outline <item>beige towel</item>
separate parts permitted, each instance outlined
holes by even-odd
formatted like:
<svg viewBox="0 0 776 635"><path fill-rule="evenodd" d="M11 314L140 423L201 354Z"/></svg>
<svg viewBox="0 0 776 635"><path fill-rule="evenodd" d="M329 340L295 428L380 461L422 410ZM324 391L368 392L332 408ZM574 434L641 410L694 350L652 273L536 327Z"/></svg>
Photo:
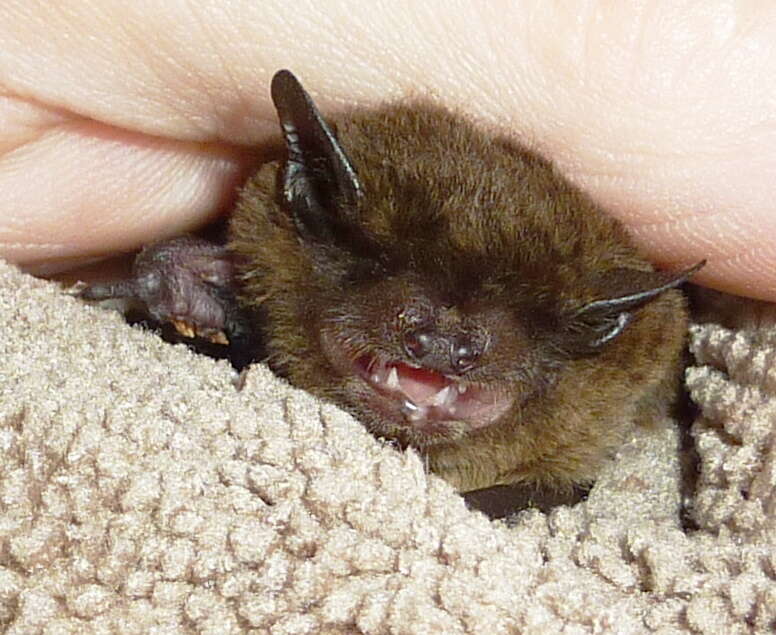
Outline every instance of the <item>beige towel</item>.
<svg viewBox="0 0 776 635"><path fill-rule="evenodd" d="M776 417L776 329L768 316L735 331L708 324L694 327L690 338L699 363L688 371L689 388L703 413L693 428L703 468L694 505L698 530L685 533L681 527L676 422L662 421L652 433L636 432L605 472L585 503L546 514L522 512L512 528L469 511L445 483L427 473L413 452L402 453L373 439L349 416L289 386L258 365L238 380L229 366L162 342L152 333L126 326L119 315L82 304L51 283L38 281L0 263L0 629L8 633L343 633L639 633L643 632L766 633L776 625L776 463L774 432Z"/></svg>

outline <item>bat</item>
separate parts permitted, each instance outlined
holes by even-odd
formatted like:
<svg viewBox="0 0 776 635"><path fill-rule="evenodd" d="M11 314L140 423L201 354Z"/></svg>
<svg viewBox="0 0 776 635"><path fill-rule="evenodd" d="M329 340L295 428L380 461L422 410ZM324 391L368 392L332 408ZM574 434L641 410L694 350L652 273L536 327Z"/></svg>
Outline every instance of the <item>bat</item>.
<svg viewBox="0 0 776 635"><path fill-rule="evenodd" d="M687 314L680 286L705 263L677 272L657 271L634 247L622 226L536 153L430 100L403 100L370 108L357 108L325 119L297 78L284 69L275 74L270 87L284 142L283 154L262 166L241 190L224 246L185 236L145 248L136 259L132 279L88 287L80 293L87 300L121 296L141 300L155 319L173 323L184 335L253 343L274 371L295 385L348 410L376 436L417 449L431 470L463 493L501 486L560 493L586 488L622 441L630 420L646 424L668 408L679 388Z"/></svg>

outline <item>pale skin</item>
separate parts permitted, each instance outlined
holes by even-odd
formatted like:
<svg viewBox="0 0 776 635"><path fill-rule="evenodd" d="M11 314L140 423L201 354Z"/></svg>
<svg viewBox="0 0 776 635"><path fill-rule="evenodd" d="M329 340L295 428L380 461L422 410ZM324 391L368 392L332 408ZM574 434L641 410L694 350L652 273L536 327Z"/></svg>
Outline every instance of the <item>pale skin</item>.
<svg viewBox="0 0 776 635"><path fill-rule="evenodd" d="M695 281L740 294L776 301L776 5L767 1L677 2L673 0L596 1L560 2L340 2L296 3L246 0L181 2L93 0L5 0L0 11L0 256L40 273L58 271L196 228L226 210L235 189L256 164L256 152L279 135L267 85L275 70L288 67L300 78L323 112L411 95L429 95L507 132L544 153L624 223L649 257L663 265L677 268L705 258L710 262Z"/></svg>

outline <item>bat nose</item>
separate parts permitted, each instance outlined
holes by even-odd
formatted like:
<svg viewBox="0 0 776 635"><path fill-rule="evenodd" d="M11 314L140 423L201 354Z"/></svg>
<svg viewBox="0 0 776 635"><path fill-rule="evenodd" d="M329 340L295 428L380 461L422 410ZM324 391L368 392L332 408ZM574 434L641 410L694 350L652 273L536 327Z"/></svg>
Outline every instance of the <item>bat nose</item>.
<svg viewBox="0 0 776 635"><path fill-rule="evenodd" d="M404 334L403 342L405 351L413 360L427 367L446 373L461 374L473 368L484 351L484 345L481 339L467 334L458 334L450 335L437 332L429 328L424 328L411 331Z"/></svg>

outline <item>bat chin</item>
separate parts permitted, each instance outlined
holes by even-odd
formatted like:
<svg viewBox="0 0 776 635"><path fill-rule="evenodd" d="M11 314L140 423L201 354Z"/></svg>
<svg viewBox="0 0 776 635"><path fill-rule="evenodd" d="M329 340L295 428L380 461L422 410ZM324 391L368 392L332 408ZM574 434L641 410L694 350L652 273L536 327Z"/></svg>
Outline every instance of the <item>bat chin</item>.
<svg viewBox="0 0 776 635"><path fill-rule="evenodd" d="M416 444L427 445L461 436L470 431L488 426L498 421L513 406L513 398L502 388L496 388L445 375L434 370L389 357L382 353L365 353L354 358L342 352L343 348L328 346L326 341L324 347L331 362L344 375L357 377L368 386L373 395L372 408L391 421L391 427L403 428L405 436Z"/></svg>

